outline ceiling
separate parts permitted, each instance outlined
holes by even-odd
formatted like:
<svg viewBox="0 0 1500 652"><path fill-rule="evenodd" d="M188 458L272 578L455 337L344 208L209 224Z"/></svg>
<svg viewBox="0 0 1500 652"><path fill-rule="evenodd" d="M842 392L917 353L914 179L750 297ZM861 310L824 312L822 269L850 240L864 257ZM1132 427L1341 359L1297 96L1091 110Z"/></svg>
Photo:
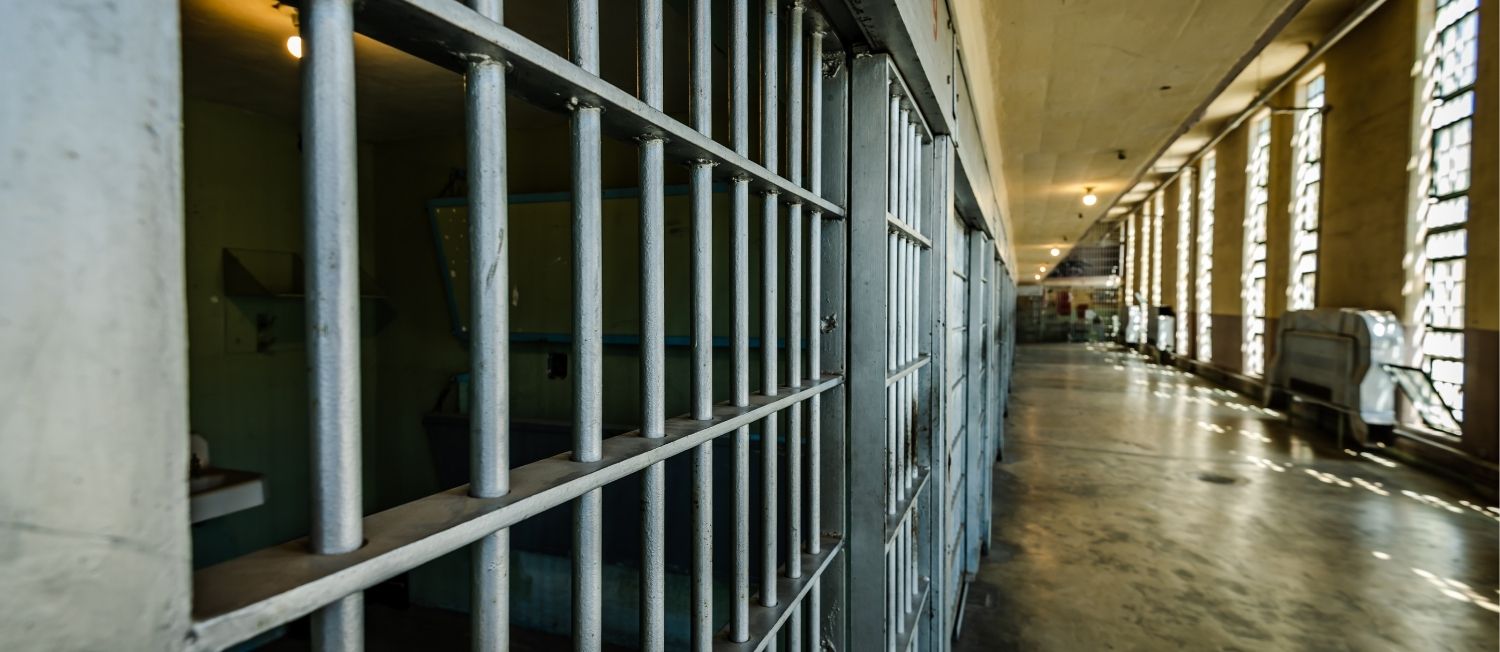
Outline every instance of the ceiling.
<svg viewBox="0 0 1500 652"><path fill-rule="evenodd" d="M1048 251L1056 246L1064 253L1118 202L1114 215L1126 213L1130 204L1141 201L1162 175L1149 173L1154 167L1174 171L1179 166L1253 99L1257 91L1293 65L1356 2L1352 0L990 0L951 0L967 72L973 83L981 134L999 184L1006 189L1018 267L1024 280L1059 261ZM1099 195L1099 203L1087 208L1079 201L1089 186ZM1170 147L1169 156L1153 167L1157 154Z"/></svg>
<svg viewBox="0 0 1500 652"><path fill-rule="evenodd" d="M1022 280L1062 259L1049 253L1111 231L1092 227L1102 218L1119 218L1214 136L1261 91L1293 64L1361 0L950 0L992 179L1004 205ZM231 104L295 124L299 119L297 62L283 50L286 38L296 33L291 9L271 0L182 0L185 92L191 97ZM361 140L380 141L462 133L462 76L357 35L356 40L357 107ZM506 24L560 54L566 46L567 3L506 2ZM564 118L513 100L511 128L561 129ZM668 61L686 59L685 11L666 12ZM629 89L635 81L633 56L605 57L604 78ZM667 106L669 114L685 114L686 71L669 65L669 98L682 97L684 106ZM633 21L633 2L601 4L610 22ZM1085 208L1079 200L1089 186L1100 195L1097 205ZM604 43L612 51L633 52L634 42Z"/></svg>

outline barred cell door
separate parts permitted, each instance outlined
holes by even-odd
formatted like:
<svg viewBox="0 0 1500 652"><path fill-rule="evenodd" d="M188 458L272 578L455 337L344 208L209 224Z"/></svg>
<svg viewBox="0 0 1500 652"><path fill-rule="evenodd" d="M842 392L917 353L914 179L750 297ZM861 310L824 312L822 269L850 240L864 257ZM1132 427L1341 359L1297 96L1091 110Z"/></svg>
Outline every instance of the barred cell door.
<svg viewBox="0 0 1500 652"><path fill-rule="evenodd" d="M945 451L943 505L945 525L942 540L941 570L946 588L945 631L954 631L959 625L966 573L968 494L967 490L968 462L969 351L969 239L967 226L957 211L951 211L947 218L948 224L945 303L946 307L944 439Z"/></svg>
<svg viewBox="0 0 1500 652"><path fill-rule="evenodd" d="M859 57L854 61L851 172L850 269L850 597L866 605L879 596L881 609L860 609L851 613L850 650L904 650L927 647L923 640L931 640L930 595L933 527L941 512L929 489L934 415L939 404L932 390L933 294L935 252L929 239L944 193L933 191L937 144L912 95L885 55Z"/></svg>
<svg viewBox="0 0 1500 652"><path fill-rule="evenodd" d="M664 62L663 2L640 1L638 21L602 22L599 0L569 3L567 58L507 27L500 0L307 0L301 3L306 260L313 486L311 536L202 569L194 576L192 649L223 649L310 613L316 650L360 650L364 643L364 590L447 554L467 550L471 556L472 642L476 650L507 650L511 612L511 529L558 507L569 511L571 595L565 618L575 651L594 652L628 634L642 650L664 650L672 622L690 650L763 650L844 645L841 627L845 488L844 316L847 75L836 36L809 2L731 0L724 18L710 15L720 3L692 1L689 60ZM361 422L355 29L368 37L464 75L470 255L471 482L366 516L362 513ZM510 247L506 110L513 98L568 117L571 273L571 451L518 466L511 466ZM636 388L604 383L604 259L625 255L640 260L640 429L604 437L606 397ZM675 297L691 311L689 372L669 377L666 361L664 177L668 164L688 168L690 296ZM604 240L604 141L632 144L639 154L639 251L622 251ZM691 463L689 604L667 602L666 461L679 455ZM610 588L603 554L607 539L638 538L641 548L637 628L606 625L606 595L615 612L631 601ZM639 88L624 90L601 77L601 35L637 41ZM728 31L728 143L714 139L715 24ZM605 489L638 474L642 489L627 531L605 531ZM688 122L664 112L668 65L688 67ZM714 304L729 308L728 361L715 361ZM912 588L910 536L892 537L891 561ZM666 413L668 380L690 386L690 411L680 415ZM716 230L714 192L727 193L727 227ZM920 257L912 244L902 244L903 280ZM730 388L715 395L714 364L727 367ZM732 457L731 471L715 477L715 450ZM759 117L760 152L752 153L751 112ZM727 251L729 260L715 284L715 251ZM759 308L759 344L751 343L752 304ZM910 380L893 385L892 398L914 394ZM913 124L905 132L905 148L926 136ZM752 349L758 349L759 381L751 382ZM716 535L731 552L715 560ZM715 510L715 485L730 495ZM759 281L759 300L750 298L752 277ZM752 244L762 267L751 272Z"/></svg>

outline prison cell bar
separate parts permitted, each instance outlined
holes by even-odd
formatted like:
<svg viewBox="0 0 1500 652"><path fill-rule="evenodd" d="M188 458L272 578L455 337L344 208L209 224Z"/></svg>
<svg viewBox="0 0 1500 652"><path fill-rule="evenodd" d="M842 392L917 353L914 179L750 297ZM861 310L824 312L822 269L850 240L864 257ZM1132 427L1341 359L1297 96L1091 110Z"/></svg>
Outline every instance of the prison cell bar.
<svg viewBox="0 0 1500 652"><path fill-rule="evenodd" d="M361 406L358 237L353 12L350 0L311 0L300 23L308 49L303 65L304 169L307 300L307 326L313 478L311 543L314 554L337 555L358 549L362 542ZM361 650L363 646L363 594L352 593L320 609L312 618L312 637L315 650Z"/></svg>
<svg viewBox="0 0 1500 652"><path fill-rule="evenodd" d="M777 348L778 280L778 233L779 191L770 190L765 193L762 203L763 238L762 275L763 300L762 349L763 392L773 396L778 386ZM778 604L777 585L777 522L778 518L777 465L778 414L774 413L764 422L762 438L763 468L761 606L772 607ZM779 107L778 84L778 0L765 0L762 30L762 164L774 175L778 170L778 115Z"/></svg>
<svg viewBox="0 0 1500 652"><path fill-rule="evenodd" d="M816 196L822 196L822 114L823 40L825 32L815 17L809 45L808 98L808 189ZM822 299L822 213L812 207L808 222L808 285L807 336L808 349L807 382L814 382L821 374L821 332L820 303ZM820 554L821 528L820 514L821 498L821 394L808 400L807 436L808 440L807 463L808 472L806 541L801 548L808 554ZM807 602L808 644L813 650L821 650L821 581L815 577L812 581Z"/></svg>
<svg viewBox="0 0 1500 652"><path fill-rule="evenodd" d="M470 495L481 498L502 497L509 489L509 372L508 177L506 153L505 64L490 58L478 58L470 66L466 79L466 104L469 195L471 320L469 327L472 382ZM472 649L486 651L508 650L509 610L509 530L501 530L480 539L471 549ZM497 22L503 20L503 0L470 0L474 11Z"/></svg>
<svg viewBox="0 0 1500 652"><path fill-rule="evenodd" d="M602 418L602 182L600 108L576 99L572 118L572 188L574 353L573 458L579 462L597 462L601 456ZM577 652L598 652L602 643L602 489L594 489L580 496L573 505L572 645ZM571 19L570 48L574 64L596 77L599 71L599 29L598 0L570 0Z"/></svg>
<svg viewBox="0 0 1500 652"><path fill-rule="evenodd" d="M695 419L706 420L712 418L712 222L712 161L698 160L690 164L692 276L692 412ZM693 541L691 581L691 637L693 650L708 650L713 634L713 594L712 547L713 537L712 442L706 442L693 451L692 470ZM690 110L693 129L711 138L711 31L710 0L694 0L692 8L693 27L691 43Z"/></svg>
<svg viewBox="0 0 1500 652"><path fill-rule="evenodd" d="M749 177L738 174L732 179L730 213L732 237L731 255L734 313L732 337L733 405L747 404L750 396L749 367ZM750 490L749 429L747 425L735 431L733 443L734 461L733 513L734 517L734 549L732 578L730 641L743 643L749 639ZM749 18L746 0L730 0L730 99L731 140L734 153L743 157L749 155Z"/></svg>
<svg viewBox="0 0 1500 652"><path fill-rule="evenodd" d="M376 0L381 6L376 9L386 9L388 13L372 12L362 13L362 18L368 21L380 22L382 16L389 21L391 15L390 8L395 7L397 13L405 12L407 16L418 16L427 20L417 26L417 30L423 27L444 30L457 30L462 36L459 40L472 40L477 33L504 36L504 39L497 37L478 37L478 43L466 42L466 45L482 45L475 51L462 56L470 60L483 61L486 55L504 55L507 66L516 66L532 75L540 69L578 88L586 88L583 92L573 97L573 106L569 106L573 113L574 141L574 183L581 192L577 196L573 226L585 235L590 231L597 233L598 200L589 196L588 186L590 180L596 190L598 186L597 173L588 175L589 162L598 162L590 157L578 155L589 150L588 144L592 144L596 152L600 134L600 106L622 106L629 111L635 107L612 95L613 88L606 85L595 85L597 78L597 1L574 1L573 12L574 23L587 26L592 21L592 28L573 28L574 46L573 50L575 67L547 66L551 62L531 51L517 57L516 52L526 49L509 40L514 35L498 25L494 18L485 18L489 25L485 25L480 22L472 22L472 16L482 16L476 11L471 16L460 13L449 13L449 7L440 7L419 0L413 1L392 1L386 3ZM747 188L751 184L771 190L783 190L787 185L787 181L779 177L774 177L774 172L764 175L765 169L757 169L753 164L730 157L719 156L721 153L708 145L703 145L709 160L720 160L727 159L735 175L746 182L738 185ZM616 125L636 123L660 128L645 131L653 135L660 133L675 133L679 126L668 118L662 118L647 111L636 111L624 120L616 121ZM810 210L819 211L820 216L842 216L841 208L824 201L814 193L810 196L798 187L793 187L789 194L793 201L804 201L814 206ZM588 441L588 430L584 426L575 437L580 440L572 455L577 461L600 456L600 437L596 428L591 442ZM590 616L588 591L577 591L577 585L574 592L574 600L580 601L579 607L574 614L577 624L588 625L588 620L597 625L597 612ZM588 415L591 409L597 414L598 402L598 394L595 390L593 404L588 406L589 400L588 391L579 394L582 405L578 406L573 420L578 424L589 424ZM574 348L581 364L589 360L588 349L598 347L597 337L590 343L588 337L574 337ZM587 528L579 528L580 523L575 523L574 533L584 540L591 538L596 547L598 537L597 524L597 510L595 510L592 532ZM588 498L597 498L597 485L594 488L573 497L579 499L579 513L586 513ZM577 546L575 562L595 562L591 569L597 587L597 554L590 560L588 555L577 555L585 546ZM475 461L475 466L488 469L493 474L504 474L506 465L484 465ZM589 246L589 237L577 237L574 241L577 250L582 250ZM775 142L773 137L768 143L770 152L768 160L774 169ZM588 369L582 369L579 374L586 377L577 379L577 384L587 387L586 376L590 375ZM576 303L583 308L583 301L579 298L589 293L576 288ZM813 531L810 538L813 543L810 547L820 547L817 532ZM421 44L408 41L404 44L418 51L425 49ZM793 537L791 555L798 556L798 541ZM773 16L767 27L774 33L774 7L769 7ZM578 324L580 334L588 334L588 325ZM535 79L522 79L522 87L535 84ZM588 522L587 514L576 514L578 522ZM799 405L803 399L787 402L782 406ZM799 375L793 375L791 385L799 385ZM344 642L357 642L353 637L344 636ZM772 375L771 394L775 391L774 381L777 376ZM581 70L589 76L577 76L574 70ZM801 603L801 596L793 602L793 609ZM597 593L592 598L592 606L597 607ZM652 150L653 146L643 143L643 150ZM823 145L814 139L813 148L819 148ZM595 219L589 224L588 213L594 214ZM449 54L459 54L458 48L450 49ZM812 310L807 310L811 319L817 319ZM577 583L586 580L587 573L583 573L584 580L574 577ZM584 627L579 629L584 634L589 634L588 628ZM489 58L496 63L496 70L499 66L498 58ZM597 382L597 365L592 375ZM508 40L503 47L496 40ZM818 393L810 393L804 399L810 399ZM775 592L775 582L769 587L769 591ZM580 278L586 283L586 274L580 274ZM773 416L780 408L767 412ZM475 489L471 487L472 492L483 492L483 489ZM504 82L504 75L499 75L499 82ZM771 541L771 548L774 553L775 541ZM496 534L501 528L497 528L489 534ZM500 90L499 97L504 97L504 90ZM795 324L801 325L800 319L795 319ZM802 37L801 29L795 37ZM801 115L797 114L795 120L801 120ZM585 254L576 258L590 258ZM816 326L809 329L816 334ZM598 312L593 315L597 323ZM597 639L597 626L593 636ZM495 283L503 288L505 283ZM583 315L582 321L586 321L587 315ZM801 345L799 337L795 342ZM695 141L687 145L697 145ZM210 619L214 616L210 609ZM798 60L795 64L803 64ZM772 215L776 208L772 207ZM582 309L581 315L587 311ZM482 450L474 454L482 454ZM588 46L591 39L592 46ZM589 644L585 642L581 646Z"/></svg>
<svg viewBox="0 0 1500 652"><path fill-rule="evenodd" d="M787 134L787 177L795 186L803 187L802 154L803 99L802 74L804 5L801 0L793 0L788 21L786 76L788 89L786 130ZM793 197L787 208L788 225L787 338L788 384L794 386L802 385L802 321L803 205ZM785 572L787 577L795 579L801 577L802 426L803 409L800 403L790 407L788 417L787 452L788 484L786 546L788 552ZM802 606L801 601L793 603L786 632L788 652L802 652Z"/></svg>
<svg viewBox="0 0 1500 652"><path fill-rule="evenodd" d="M664 257L664 171L663 142L660 136L648 133L640 137L640 194L641 410L641 436L654 439L664 436L665 404L665 360ZM640 647L647 652L661 652L665 647L665 463L659 462L645 469L642 478L642 549L639 621ZM662 110L664 89L663 78L662 0L642 0L640 7L639 50L640 96L652 108Z"/></svg>

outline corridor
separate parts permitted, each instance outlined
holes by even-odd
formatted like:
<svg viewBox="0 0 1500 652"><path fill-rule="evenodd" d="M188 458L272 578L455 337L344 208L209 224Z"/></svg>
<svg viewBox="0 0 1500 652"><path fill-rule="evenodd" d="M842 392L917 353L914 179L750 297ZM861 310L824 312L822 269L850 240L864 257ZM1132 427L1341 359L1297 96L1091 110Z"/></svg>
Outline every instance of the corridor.
<svg viewBox="0 0 1500 652"><path fill-rule="evenodd" d="M1495 650L1497 645L1497 532L1495 508L1447 481L1377 455L1357 457L1338 449L1331 437L1288 426L1284 419L1186 373L1148 363L1143 357L1107 345L1057 344L1019 347L1003 463L997 464L992 548L967 596L958 650Z"/></svg>

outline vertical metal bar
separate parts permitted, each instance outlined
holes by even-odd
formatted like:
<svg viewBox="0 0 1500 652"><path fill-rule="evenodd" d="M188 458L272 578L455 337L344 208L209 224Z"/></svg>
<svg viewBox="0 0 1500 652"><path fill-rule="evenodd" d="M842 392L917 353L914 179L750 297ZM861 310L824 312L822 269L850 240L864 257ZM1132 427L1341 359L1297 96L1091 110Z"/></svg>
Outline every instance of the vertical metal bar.
<svg viewBox="0 0 1500 652"><path fill-rule="evenodd" d="M763 393L770 397L778 394L777 345L777 252L778 240L777 219L779 194L767 191L763 199L763 321L761 342L763 357ZM777 420L779 415L773 414L765 419L763 431L763 557L761 585L761 605L769 607L778 604L776 585L777 549ZM764 4L762 48L763 94L762 129L763 165L772 173L778 172L778 114L779 110L778 79L780 73L778 61L778 0L767 0Z"/></svg>
<svg viewBox="0 0 1500 652"><path fill-rule="evenodd" d="M905 178L904 190L906 197L906 206L905 219L914 231L918 226L916 187L918 172L916 164L917 158L917 117L915 109L909 112L905 126L906 141L905 164L907 172Z"/></svg>
<svg viewBox="0 0 1500 652"><path fill-rule="evenodd" d="M910 109L903 103L901 107L897 125L896 137L897 149L895 162L898 171L896 192L897 204L896 216L904 222L910 223L909 196L909 141Z"/></svg>
<svg viewBox="0 0 1500 652"><path fill-rule="evenodd" d="M804 3L800 0L793 0L788 28L787 78L788 96L786 126L787 130L788 178L795 186L803 184L802 159L803 93L802 88ZM788 384L795 387L802 385L802 283L803 247L802 204L793 201L788 207L788 278L787 282L788 328L787 342ZM791 405L788 418L788 483L787 547L788 553L786 575L791 578L801 578L802 422L803 407L801 402ZM796 649L790 637L798 635L797 627L789 630L789 648ZM794 616L801 613L794 608Z"/></svg>
<svg viewBox="0 0 1500 652"><path fill-rule="evenodd" d="M915 360L916 356L914 335L917 325L912 309L916 292L914 280L917 266L915 243L904 239L903 244L904 272L902 283L904 288L902 309L905 328L904 338L906 351L905 356L908 362ZM905 494L910 496L913 489L913 478L916 472L913 452L915 444L916 416L912 402L915 383L915 374L910 374L903 379L901 404L900 408L905 418L903 457L904 465L902 481Z"/></svg>
<svg viewBox="0 0 1500 652"><path fill-rule="evenodd" d="M788 652L801 652L802 648L802 603L799 602L792 607L786 626L787 648ZM792 552L793 557L797 554L795 548Z"/></svg>
<svg viewBox="0 0 1500 652"><path fill-rule="evenodd" d="M695 160L690 167L692 239L692 416L700 421L712 418L712 336L712 162ZM713 632L713 589L712 556L713 532L712 441L699 445L693 453L692 476L693 527L691 632L694 650L706 650L711 647ZM711 0L693 0L691 47L690 110L694 130L711 137L712 106L711 101Z"/></svg>
<svg viewBox="0 0 1500 652"><path fill-rule="evenodd" d="M600 108L579 104L574 107L572 118L573 254L574 359L577 369L574 375L573 458L580 462L599 461L602 447L602 190ZM573 512L573 645L580 652L599 650L602 642L602 491L596 489L576 499ZM599 21L597 0L570 0L572 28L570 32L572 62L593 75L599 72Z"/></svg>
<svg viewBox="0 0 1500 652"><path fill-rule="evenodd" d="M508 175L506 153L505 72L504 63L488 58L471 62L466 80L467 146L469 161L469 189L471 320L469 331L472 375L471 426L471 495L484 498L500 497L509 491L509 386ZM473 649L491 651L509 649L509 530L500 530L479 540L471 549L473 565L471 582ZM469 0L475 12L497 22L503 21L503 0Z"/></svg>
<svg viewBox="0 0 1500 652"><path fill-rule="evenodd" d="M305 6L301 26L308 53L303 61L304 223L306 237L307 321L313 473L311 545L316 554L342 554L362 546L361 404L358 233L353 12L351 0L313 0ZM363 648L363 594L356 593L334 602L313 614L313 644L317 650L358 650Z"/></svg>
<svg viewBox="0 0 1500 652"><path fill-rule="evenodd" d="M749 203L748 180L740 176L733 181L731 202L732 240L731 264L734 287L734 329L732 338L734 374L733 400L736 407L749 404ZM733 606L731 640L740 643L749 639L749 601L750 595L749 572L750 523L749 506L750 491L749 426L742 426L736 430L734 437L734 508L735 535L733 573Z"/></svg>
<svg viewBox="0 0 1500 652"><path fill-rule="evenodd" d="M659 438L664 435L665 406L664 219L664 141L659 137L645 136L640 139L640 212L641 390L642 437ZM665 648L665 463L656 463L646 469L642 478L642 549L639 624L641 650L660 652ZM640 4L640 95L649 106L660 109L663 104L663 41L661 0L642 0Z"/></svg>
<svg viewBox="0 0 1500 652"><path fill-rule="evenodd" d="M808 303L807 320L808 380L815 382L822 377L820 304L822 300L822 247L823 221L821 212L812 211L809 217L807 249L809 258L808 271ZM809 65L808 189L815 195L822 195L822 124L823 30L816 26L811 34ZM821 395L816 395L809 400L808 417L808 504L805 548L809 554L819 554L821 550ZM816 583L811 592L815 600L808 619L812 627L816 628L821 618L816 606L816 596L820 590ZM818 636L814 633L809 645L818 646Z"/></svg>
<svg viewBox="0 0 1500 652"><path fill-rule="evenodd" d="M762 259L763 318L761 342L763 375L763 393L768 396L778 395L777 346L777 288L778 280L777 241L778 193L768 192L763 195L763 241L764 252ZM763 457L763 486L761 604L768 607L776 605L778 600L776 590L778 497L777 484L777 462L778 414L774 413L764 420L762 441Z"/></svg>
<svg viewBox="0 0 1500 652"><path fill-rule="evenodd" d="M912 151L912 157L916 160L912 164L912 169L916 172L912 176L912 219L916 221L912 223L912 230L926 235L926 229L922 228L927 217L924 208L926 202L922 197L922 161L926 155L922 151L922 127L918 125L916 129L916 146Z"/></svg>
<svg viewBox="0 0 1500 652"><path fill-rule="evenodd" d="M750 392L749 373L749 193L747 177L737 176L731 185L731 274L733 278L733 403L737 406L748 405ZM730 640L740 643L749 639L750 491L749 426L736 429L734 437L734 548ZM749 27L748 0L730 0L730 18L731 79L730 84L731 141L734 151L741 155L749 155Z"/></svg>
<svg viewBox="0 0 1500 652"><path fill-rule="evenodd" d="M899 216L899 165L896 164L899 159L900 143L898 137L901 112L899 97L896 93L894 84L889 84L890 89L888 118L889 122L887 141L889 150L886 155L890 164L885 167L888 177L887 188L887 210L890 214Z"/></svg>

